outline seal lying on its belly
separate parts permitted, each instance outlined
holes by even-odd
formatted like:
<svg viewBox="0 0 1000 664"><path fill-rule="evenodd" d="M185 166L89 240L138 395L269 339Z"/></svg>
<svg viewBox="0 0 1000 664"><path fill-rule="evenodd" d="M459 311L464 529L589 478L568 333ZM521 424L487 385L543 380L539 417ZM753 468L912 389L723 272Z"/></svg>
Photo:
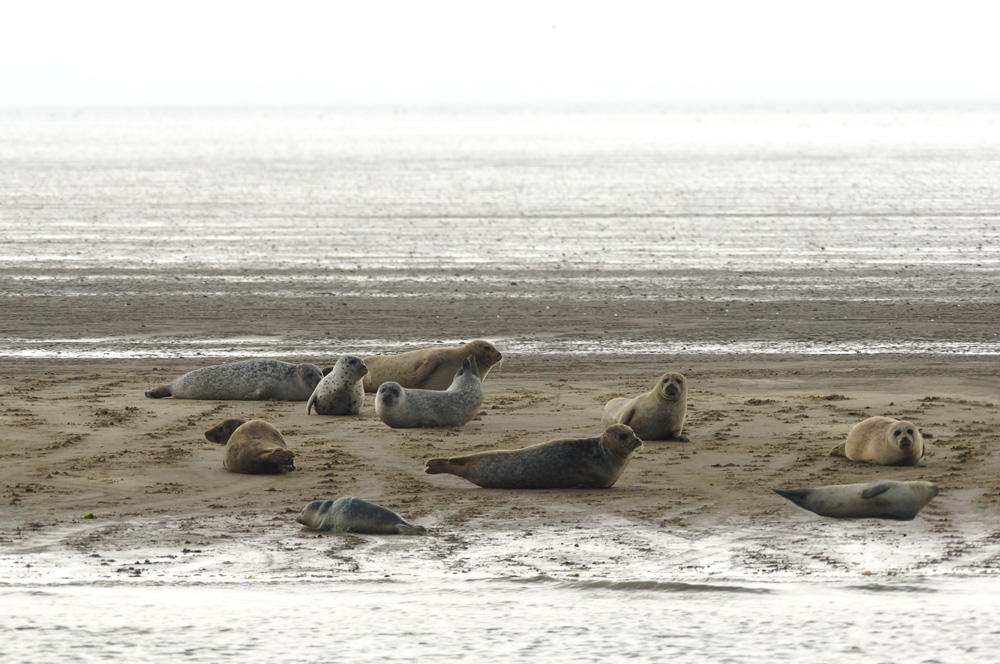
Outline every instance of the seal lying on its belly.
<svg viewBox="0 0 1000 664"><path fill-rule="evenodd" d="M293 364L276 360L253 359L243 361L205 367L187 373L168 384L162 384L147 391L145 395L150 398L173 397L179 399L248 400L261 400L304 401L308 399L323 376L321 370L317 366L309 364Z"/></svg>
<svg viewBox="0 0 1000 664"><path fill-rule="evenodd" d="M314 501L308 504L297 517L296 521L314 530L340 532L380 534L423 534L427 530L422 526L409 524L396 513L388 509L364 500L352 497L343 497L336 500Z"/></svg>
<svg viewBox="0 0 1000 664"><path fill-rule="evenodd" d="M491 451L456 457L431 459L426 462L425 472L431 474L450 473L485 488L524 489L589 488L607 488L615 483L642 442L627 425L616 424L607 428L601 436L583 439L563 439L550 441L515 450Z"/></svg>

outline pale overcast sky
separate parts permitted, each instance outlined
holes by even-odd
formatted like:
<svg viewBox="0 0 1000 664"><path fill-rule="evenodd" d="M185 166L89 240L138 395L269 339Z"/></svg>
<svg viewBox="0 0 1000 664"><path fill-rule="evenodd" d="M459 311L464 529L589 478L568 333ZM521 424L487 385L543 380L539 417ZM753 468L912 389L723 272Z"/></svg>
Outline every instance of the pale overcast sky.
<svg viewBox="0 0 1000 664"><path fill-rule="evenodd" d="M8 3L0 28L0 105L124 103L559 102L595 101L790 100L1000 100L999 3L954 1L935 3L867 0L828 2L756 0L660 2L458 2L311 2L291 0L268 3L201 0L32 2Z"/></svg>

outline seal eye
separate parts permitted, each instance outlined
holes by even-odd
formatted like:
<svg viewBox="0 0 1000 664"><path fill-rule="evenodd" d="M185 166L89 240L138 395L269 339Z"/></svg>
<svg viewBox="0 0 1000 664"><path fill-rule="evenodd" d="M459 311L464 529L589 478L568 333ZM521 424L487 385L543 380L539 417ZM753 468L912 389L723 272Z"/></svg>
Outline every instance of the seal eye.
<svg viewBox="0 0 1000 664"><path fill-rule="evenodd" d="M912 436L914 433L913 429L907 429L907 433Z"/></svg>
<svg viewBox="0 0 1000 664"><path fill-rule="evenodd" d="M895 430L892 434L896 437L900 436L902 432L899 430Z"/></svg>
<svg viewBox="0 0 1000 664"><path fill-rule="evenodd" d="M679 384L683 384L683 382L684 382L682 378L677 378L676 381Z"/></svg>

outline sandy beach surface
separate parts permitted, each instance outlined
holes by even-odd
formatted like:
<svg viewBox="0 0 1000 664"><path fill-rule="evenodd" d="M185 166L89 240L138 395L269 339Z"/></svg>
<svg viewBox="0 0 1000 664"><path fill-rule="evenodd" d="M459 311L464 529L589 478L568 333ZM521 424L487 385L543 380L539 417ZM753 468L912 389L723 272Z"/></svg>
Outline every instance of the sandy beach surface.
<svg viewBox="0 0 1000 664"><path fill-rule="evenodd" d="M232 358L134 359L6 358L1 375L3 554L7 577L28 581L71 567L85 578L258 574L400 573L581 574L624 576L650 565L689 576L954 572L993 573L1000 563L1000 455L996 448L1000 419L1000 360L995 356L898 355L548 354L510 353L486 381L483 411L465 427L440 430L391 430L376 419L370 394L360 417L307 416L304 403L161 400L145 399L143 391L193 369ZM702 336L718 325L718 338L783 329L782 304L610 303L599 318L594 303L542 299L523 302L438 297L329 300L316 316L300 316L321 300L219 295L208 298L156 298L144 303L84 298L14 298L16 334L97 336L127 334L269 335L316 338L333 333L330 354L276 358L327 365L352 349L335 338L379 339L403 323L428 345L451 339L489 338L498 344L553 335L655 342L668 334L683 339L700 306ZM611 490L511 491L481 489L456 477L423 473L424 459L598 434L602 407L610 398L645 393L664 371L681 371L689 379L688 443L647 442ZM804 512L769 490L878 480L933 480L942 492L913 522L835 521ZM262 418L279 427L296 456L296 471L278 477L229 474L222 466L222 447L206 440L203 432L225 417ZM320 536L301 530L293 519L307 502L355 495L390 508L430 530L425 538ZM856 422L874 414L909 419L921 426L929 451L917 467L876 467L827 456ZM811 316L788 316L826 338L875 334L877 305L809 302ZM940 322L907 316L893 335L933 341ZM996 310L985 307L962 325L997 330ZM684 316L671 318L668 308L683 305Z"/></svg>

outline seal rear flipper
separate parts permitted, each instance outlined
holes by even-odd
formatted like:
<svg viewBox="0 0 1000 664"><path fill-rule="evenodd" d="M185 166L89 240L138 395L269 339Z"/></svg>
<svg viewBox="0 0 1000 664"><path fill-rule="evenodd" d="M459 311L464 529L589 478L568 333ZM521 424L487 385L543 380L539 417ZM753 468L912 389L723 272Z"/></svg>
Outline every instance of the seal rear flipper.
<svg viewBox="0 0 1000 664"><path fill-rule="evenodd" d="M791 501L801 507L810 511L815 511L805 505L804 502L812 491L811 489L800 489L784 490L772 488L772 491L781 496Z"/></svg>
<svg viewBox="0 0 1000 664"><path fill-rule="evenodd" d="M426 528L418 525L406 524L401 523L396 525L395 529L397 534L408 535L420 535L426 533Z"/></svg>
<svg viewBox="0 0 1000 664"><path fill-rule="evenodd" d="M836 446L830 451L828 456L835 457L846 457L846 441Z"/></svg>
<svg viewBox="0 0 1000 664"><path fill-rule="evenodd" d="M161 384L145 392L145 397L156 399L168 397L172 396L169 385L165 385Z"/></svg>
<svg viewBox="0 0 1000 664"><path fill-rule="evenodd" d="M316 395L315 390L310 397L307 403L307 415L310 415L314 406L316 402ZM317 414L319 414L318 407L317 409Z"/></svg>

